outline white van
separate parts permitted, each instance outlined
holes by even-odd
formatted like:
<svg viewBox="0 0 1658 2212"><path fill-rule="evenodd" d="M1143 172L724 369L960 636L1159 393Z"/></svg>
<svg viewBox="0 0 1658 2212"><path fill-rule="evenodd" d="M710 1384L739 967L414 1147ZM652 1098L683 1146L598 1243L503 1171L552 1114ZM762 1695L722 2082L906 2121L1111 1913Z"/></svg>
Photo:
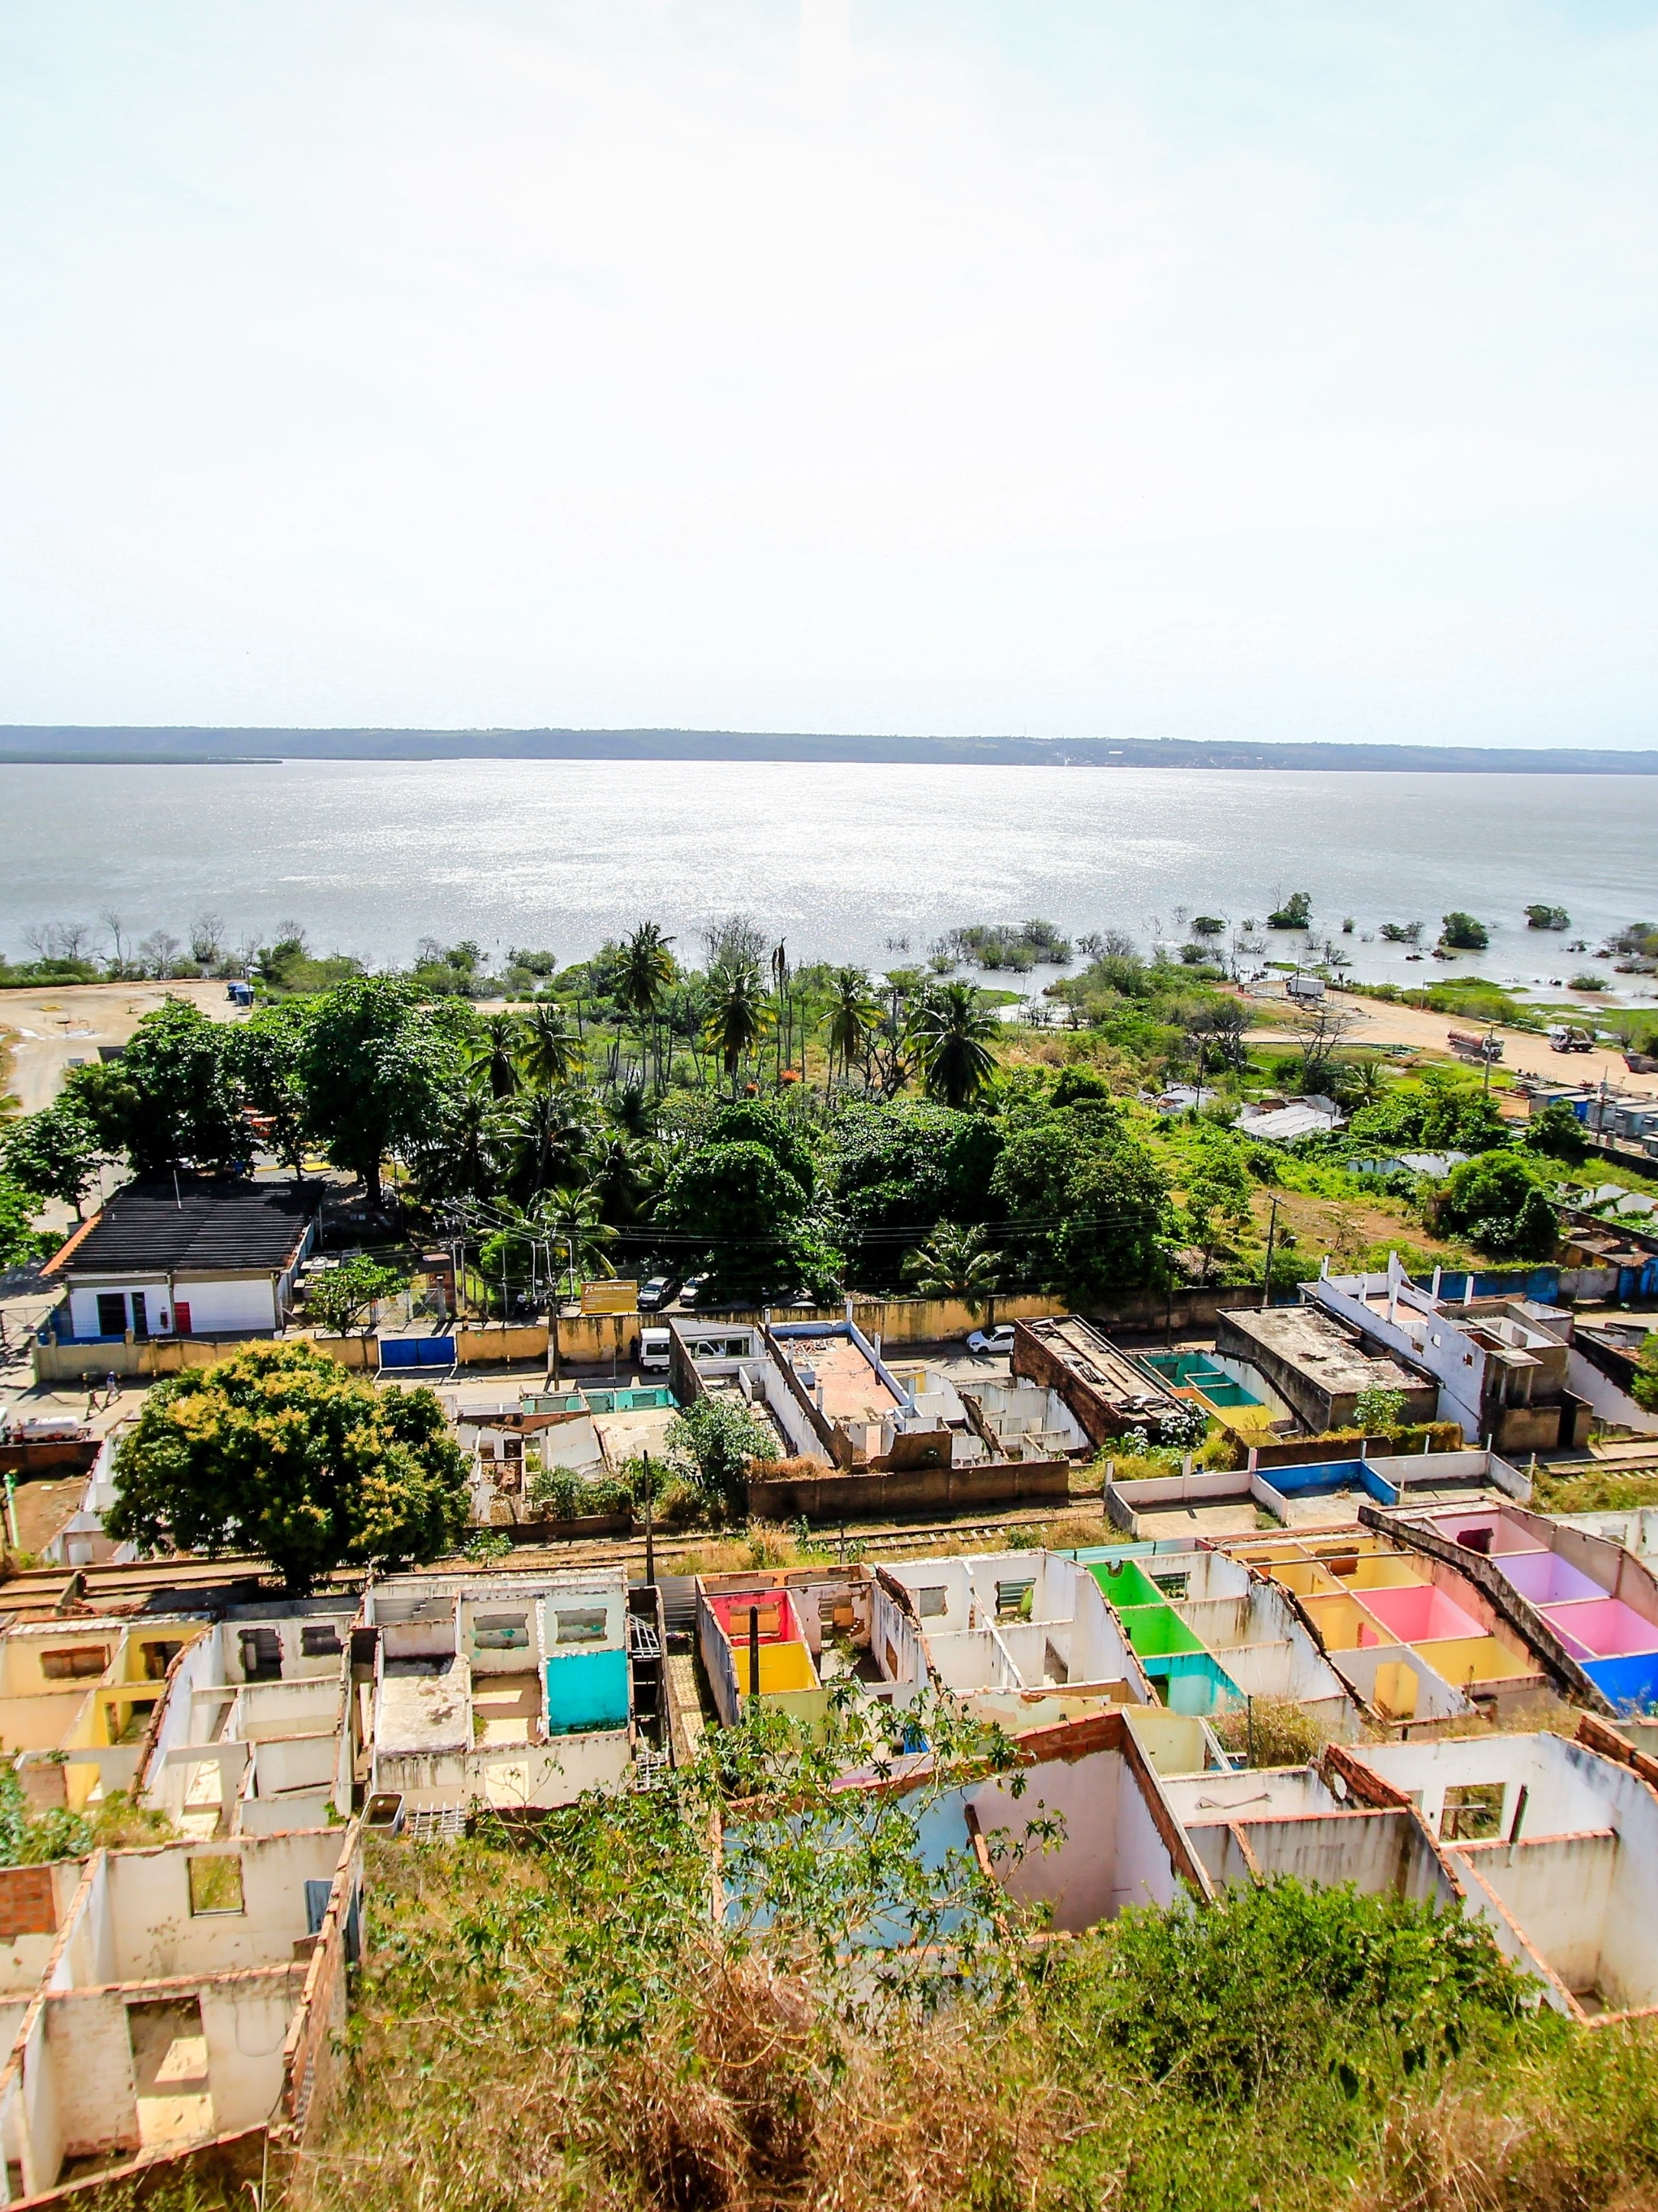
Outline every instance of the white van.
<svg viewBox="0 0 1658 2212"><path fill-rule="evenodd" d="M670 1366L670 1332L665 1326L641 1328L640 1338L640 1366L642 1370L657 1370L666 1372Z"/></svg>

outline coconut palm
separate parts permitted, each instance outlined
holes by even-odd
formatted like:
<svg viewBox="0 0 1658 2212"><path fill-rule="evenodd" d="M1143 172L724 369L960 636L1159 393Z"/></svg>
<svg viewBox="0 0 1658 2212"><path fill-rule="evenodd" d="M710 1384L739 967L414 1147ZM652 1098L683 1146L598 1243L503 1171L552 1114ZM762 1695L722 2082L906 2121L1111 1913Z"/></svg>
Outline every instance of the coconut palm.
<svg viewBox="0 0 1658 2212"><path fill-rule="evenodd" d="M927 1093L940 1103L958 1109L969 1106L994 1071L997 1060L990 1042L999 1032L996 1019L981 1006L973 986L963 983L951 983L924 994L912 1018L912 1032L919 1051Z"/></svg>
<svg viewBox="0 0 1658 2212"><path fill-rule="evenodd" d="M525 1198L572 1180L592 1141L591 1111L586 1095L567 1088L532 1091L520 1100L508 1123L513 1188Z"/></svg>
<svg viewBox="0 0 1658 2212"><path fill-rule="evenodd" d="M770 1016L759 967L752 964L743 964L716 971L710 978L711 1006L708 1022L710 1046L720 1053L726 1073L732 1079L734 1097L738 1069L746 1056L758 1046L765 1034Z"/></svg>
<svg viewBox="0 0 1658 2212"><path fill-rule="evenodd" d="M469 1061L469 1071L497 1103L515 1096L523 1086L517 1059L522 1036L519 1018L504 1011L485 1019Z"/></svg>
<svg viewBox="0 0 1658 2212"><path fill-rule="evenodd" d="M531 1085L542 1091L554 1091L568 1084L580 1065L583 1048L562 1007L545 1002L536 1005L521 1021L519 1057L525 1078Z"/></svg>
<svg viewBox="0 0 1658 2212"><path fill-rule="evenodd" d="M592 1189L596 1193L604 1218L612 1223L629 1224L639 1221L644 1204L658 1183L655 1148L648 1141L618 1130L607 1132L598 1139L588 1159Z"/></svg>
<svg viewBox="0 0 1658 2212"><path fill-rule="evenodd" d="M647 1051L647 1030L659 1012L675 977L675 963L668 947L672 942L653 921L642 922L622 945L618 974L611 994L623 1011L632 1015L639 1027L642 1071Z"/></svg>
<svg viewBox="0 0 1658 2212"><path fill-rule="evenodd" d="M830 1087L837 1060L848 1081L854 1060L860 1058L867 1036L880 1018L880 1011L873 997L867 975L857 967L845 966L834 971L827 1024L827 1049Z"/></svg>
<svg viewBox="0 0 1658 2212"><path fill-rule="evenodd" d="M574 1280L614 1276L616 1271L607 1249L616 1241L616 1231L601 1218L599 1195L592 1187L569 1181L544 1192L523 1218L525 1230L549 1249L553 1276L566 1279L573 1291Z"/></svg>
<svg viewBox="0 0 1658 2212"><path fill-rule="evenodd" d="M939 1223L929 1241L905 1255L903 1273L922 1296L958 1297L976 1315L998 1286L1002 1255L985 1247L986 1230Z"/></svg>

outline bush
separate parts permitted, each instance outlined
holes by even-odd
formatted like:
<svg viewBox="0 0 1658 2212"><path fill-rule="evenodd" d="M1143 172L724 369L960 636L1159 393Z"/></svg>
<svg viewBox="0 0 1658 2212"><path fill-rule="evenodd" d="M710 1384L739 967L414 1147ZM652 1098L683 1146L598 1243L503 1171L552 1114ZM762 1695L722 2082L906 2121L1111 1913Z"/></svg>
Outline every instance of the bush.
<svg viewBox="0 0 1658 2212"><path fill-rule="evenodd" d="M1492 1151L1467 1162L1452 1171L1438 1206L1438 1225L1464 1231L1479 1249L1493 1256L1546 1261L1552 1257L1558 1240L1559 1215L1529 1158L1515 1151Z"/></svg>
<svg viewBox="0 0 1658 2212"><path fill-rule="evenodd" d="M1328 1732L1318 1720L1291 1701L1271 1697L1255 1697L1242 1707L1233 1707L1215 1717L1214 1730L1228 1753L1244 1755L1250 1765L1259 1768L1305 1765L1315 1761L1328 1743Z"/></svg>
<svg viewBox="0 0 1658 2212"><path fill-rule="evenodd" d="M1442 944L1451 949L1477 951L1487 949L1491 934L1485 926L1471 915L1462 910L1454 910L1442 917Z"/></svg>
<svg viewBox="0 0 1658 2212"><path fill-rule="evenodd" d="M671 1465L695 1486L705 1502L734 1518L741 1518L746 1509L746 1484L750 1467L756 1461L774 1460L777 1449L776 1437L744 1404L725 1397L703 1396L667 1425L665 1438Z"/></svg>

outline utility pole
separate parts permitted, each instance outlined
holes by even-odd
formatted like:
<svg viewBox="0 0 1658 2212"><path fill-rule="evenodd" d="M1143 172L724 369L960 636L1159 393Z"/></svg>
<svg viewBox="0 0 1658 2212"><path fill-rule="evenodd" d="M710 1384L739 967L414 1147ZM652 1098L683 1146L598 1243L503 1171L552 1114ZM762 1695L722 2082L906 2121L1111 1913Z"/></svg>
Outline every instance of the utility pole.
<svg viewBox="0 0 1658 2212"><path fill-rule="evenodd" d="M1272 1199L1260 1310L1265 1312L1270 1305L1271 1283L1271 1269L1274 1249L1277 1216L1278 1209L1278 1199L1275 1194Z"/></svg>
<svg viewBox="0 0 1658 2212"><path fill-rule="evenodd" d="M653 1524L653 1476L649 1452L646 1451L643 1455L645 1501L644 1507L646 1556L645 1560L645 1581L647 1585L654 1585L656 1579L654 1565Z"/></svg>

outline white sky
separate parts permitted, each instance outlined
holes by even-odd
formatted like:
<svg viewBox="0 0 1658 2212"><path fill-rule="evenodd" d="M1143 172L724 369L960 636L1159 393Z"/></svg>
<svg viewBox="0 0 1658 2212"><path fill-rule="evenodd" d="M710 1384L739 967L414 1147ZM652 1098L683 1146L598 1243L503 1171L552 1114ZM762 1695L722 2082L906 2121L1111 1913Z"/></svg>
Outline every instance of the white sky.
<svg viewBox="0 0 1658 2212"><path fill-rule="evenodd" d="M465 6L357 0L8 0L0 13L0 721L540 725L1657 744L1658 0L542 0Z"/></svg>

